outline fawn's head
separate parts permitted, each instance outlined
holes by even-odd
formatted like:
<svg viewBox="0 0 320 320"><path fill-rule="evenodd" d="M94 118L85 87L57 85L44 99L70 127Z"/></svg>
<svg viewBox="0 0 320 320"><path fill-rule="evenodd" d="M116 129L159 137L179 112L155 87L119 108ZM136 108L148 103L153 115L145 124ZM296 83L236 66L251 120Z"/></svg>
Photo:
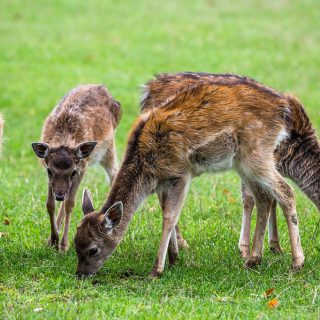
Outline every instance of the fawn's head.
<svg viewBox="0 0 320 320"><path fill-rule="evenodd" d="M52 149L48 143L32 143L32 147L36 155L43 160L47 170L49 182L56 201L62 201L66 198L72 183L79 171L79 165L81 160L88 157L92 152L98 142L84 142L79 144L75 148L71 148L64 146L57 147Z"/></svg>
<svg viewBox="0 0 320 320"><path fill-rule="evenodd" d="M105 212L96 212L94 209L91 195L88 189L84 189L82 203L82 209L84 214L84 218L78 227L74 241L76 250L78 257L77 276L80 278L91 275L97 272L110 255L113 253L120 241L114 233L114 228L120 223L123 211L123 206L122 202L117 202Z"/></svg>

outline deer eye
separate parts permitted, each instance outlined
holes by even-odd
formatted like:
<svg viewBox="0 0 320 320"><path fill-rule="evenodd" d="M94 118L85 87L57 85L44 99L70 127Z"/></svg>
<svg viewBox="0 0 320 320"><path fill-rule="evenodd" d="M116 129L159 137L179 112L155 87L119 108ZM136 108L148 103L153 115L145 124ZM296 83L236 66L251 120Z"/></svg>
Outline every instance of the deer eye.
<svg viewBox="0 0 320 320"><path fill-rule="evenodd" d="M96 255L98 252L98 248L91 248L88 252L88 256L90 257Z"/></svg>
<svg viewBox="0 0 320 320"><path fill-rule="evenodd" d="M47 171L48 175L50 178L54 176L53 175L52 171L48 168Z"/></svg>
<svg viewBox="0 0 320 320"><path fill-rule="evenodd" d="M73 171L71 175L71 178L74 178L78 172L76 169L74 170Z"/></svg>

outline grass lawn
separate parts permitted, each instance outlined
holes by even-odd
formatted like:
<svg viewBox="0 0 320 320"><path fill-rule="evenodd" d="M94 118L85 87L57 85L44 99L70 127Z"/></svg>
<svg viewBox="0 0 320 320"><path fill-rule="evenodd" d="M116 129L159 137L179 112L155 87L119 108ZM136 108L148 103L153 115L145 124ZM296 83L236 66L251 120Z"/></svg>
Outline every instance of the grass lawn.
<svg viewBox="0 0 320 320"><path fill-rule="evenodd" d="M88 319L109 318L122 319L212 319L216 318L277 319L320 319L320 217L315 207L297 189L297 203L306 262L303 271L295 275L289 269L291 261L287 229L283 215L279 213L281 241L286 253L281 256L272 255L266 247L262 265L254 271L245 270L237 248L241 219L240 181L235 173L203 176L194 180L180 219L181 229L190 246L189 250L182 252L176 268L166 270L160 279L151 282L147 277L152 267L160 239L161 215L156 197L150 197L136 213L122 244L96 276L80 282L75 278L76 254L72 243L68 253L60 254L45 245L50 228L45 206L47 178L31 149L30 142L39 140L41 127L45 118L65 92L80 83L104 83L122 104L123 116L117 132L117 149L120 159L123 154L129 129L139 112L139 84L146 82L154 73L181 71L227 72L248 75L279 90L293 92L301 99L316 128L320 133L319 85L320 47L319 0L239 1L168 1L96 1L59 0L53 1L17 1L1 0L0 8L0 109L6 120L4 149L0 165L0 319ZM102 168L92 167L81 185L91 188L97 207L102 204L109 189ZM82 218L79 192L70 230L70 240L74 236L76 225ZM266 303L276 297L280 303L278 308L269 311ZM271 287L275 289L274 294L265 299L264 292Z"/></svg>

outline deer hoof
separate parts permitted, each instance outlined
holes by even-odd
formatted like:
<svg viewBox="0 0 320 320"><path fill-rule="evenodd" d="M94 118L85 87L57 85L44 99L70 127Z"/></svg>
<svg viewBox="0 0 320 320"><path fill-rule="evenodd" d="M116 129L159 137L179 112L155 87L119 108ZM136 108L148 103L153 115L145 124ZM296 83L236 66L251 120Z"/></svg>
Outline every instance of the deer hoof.
<svg viewBox="0 0 320 320"><path fill-rule="evenodd" d="M59 236L57 235L50 235L47 241L48 245L58 250L59 248Z"/></svg>
<svg viewBox="0 0 320 320"><path fill-rule="evenodd" d="M249 257L250 255L250 246L248 245L239 245L239 249L241 257L245 259Z"/></svg>
<svg viewBox="0 0 320 320"><path fill-rule="evenodd" d="M252 269L259 265L261 262L262 258L257 256L254 257L252 256L248 258L245 263L245 267L248 268Z"/></svg>
<svg viewBox="0 0 320 320"><path fill-rule="evenodd" d="M160 270L159 268L154 267L150 274L149 275L149 279L154 279L159 278L163 271L164 270Z"/></svg>
<svg viewBox="0 0 320 320"><path fill-rule="evenodd" d="M304 257L299 257L301 258L297 258L293 259L292 266L292 270L293 272L297 272L301 270L303 268L304 264Z"/></svg>
<svg viewBox="0 0 320 320"><path fill-rule="evenodd" d="M60 252L62 253L66 253L68 251L69 247L69 245L67 244L61 243L59 249Z"/></svg>
<svg viewBox="0 0 320 320"><path fill-rule="evenodd" d="M271 252L275 254L283 254L283 250L280 245L279 242L270 242L270 244L269 244Z"/></svg>

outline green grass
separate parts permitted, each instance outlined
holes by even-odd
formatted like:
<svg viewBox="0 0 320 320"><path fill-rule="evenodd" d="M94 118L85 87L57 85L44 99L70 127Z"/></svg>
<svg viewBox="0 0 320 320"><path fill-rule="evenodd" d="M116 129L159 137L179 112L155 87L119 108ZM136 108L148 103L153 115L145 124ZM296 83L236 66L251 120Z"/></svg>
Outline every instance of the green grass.
<svg viewBox="0 0 320 320"><path fill-rule="evenodd" d="M154 261L160 238L161 215L156 197L149 198L135 215L123 242L115 253L95 277L82 281L75 280L76 256L73 244L67 254L57 253L45 245L49 230L49 220L45 211L46 175L31 150L30 143L39 139L42 124L46 116L65 92L80 83L104 83L122 104L123 117L116 136L119 156L123 155L128 131L138 113L139 85L151 78L154 73L180 71L231 72L250 76L278 89L295 93L303 102L316 128L320 130L319 87L320 43L319 0L289 1L233 1L95 1L60 0L54 1L16 1L2 0L0 4L0 109L6 120L4 150L0 165L0 232L7 235L0 238L0 318L17 319L75 319L121 318L136 319L211 319L215 318L282 319L320 319L320 273L319 268L320 248L319 215L313 205L297 189L297 203L301 226L302 243L305 250L306 263L302 272L293 275L290 270L290 253L287 229L283 216L279 214L281 239L285 252L284 256L274 256L266 249L262 265L254 271L245 270L237 248L241 217L240 180L234 173L200 177L194 180L180 219L182 231L191 248L181 254L177 267L166 271L160 280L150 281L146 278ZM101 205L109 189L106 184L102 168L92 168L88 172L82 185L91 188L97 205ZM277 310L268 310L263 292L272 287L276 289L274 295L281 302ZM77 224L81 219L79 192L70 234L72 240ZM7 217L10 221L9 226L2 223Z"/></svg>

